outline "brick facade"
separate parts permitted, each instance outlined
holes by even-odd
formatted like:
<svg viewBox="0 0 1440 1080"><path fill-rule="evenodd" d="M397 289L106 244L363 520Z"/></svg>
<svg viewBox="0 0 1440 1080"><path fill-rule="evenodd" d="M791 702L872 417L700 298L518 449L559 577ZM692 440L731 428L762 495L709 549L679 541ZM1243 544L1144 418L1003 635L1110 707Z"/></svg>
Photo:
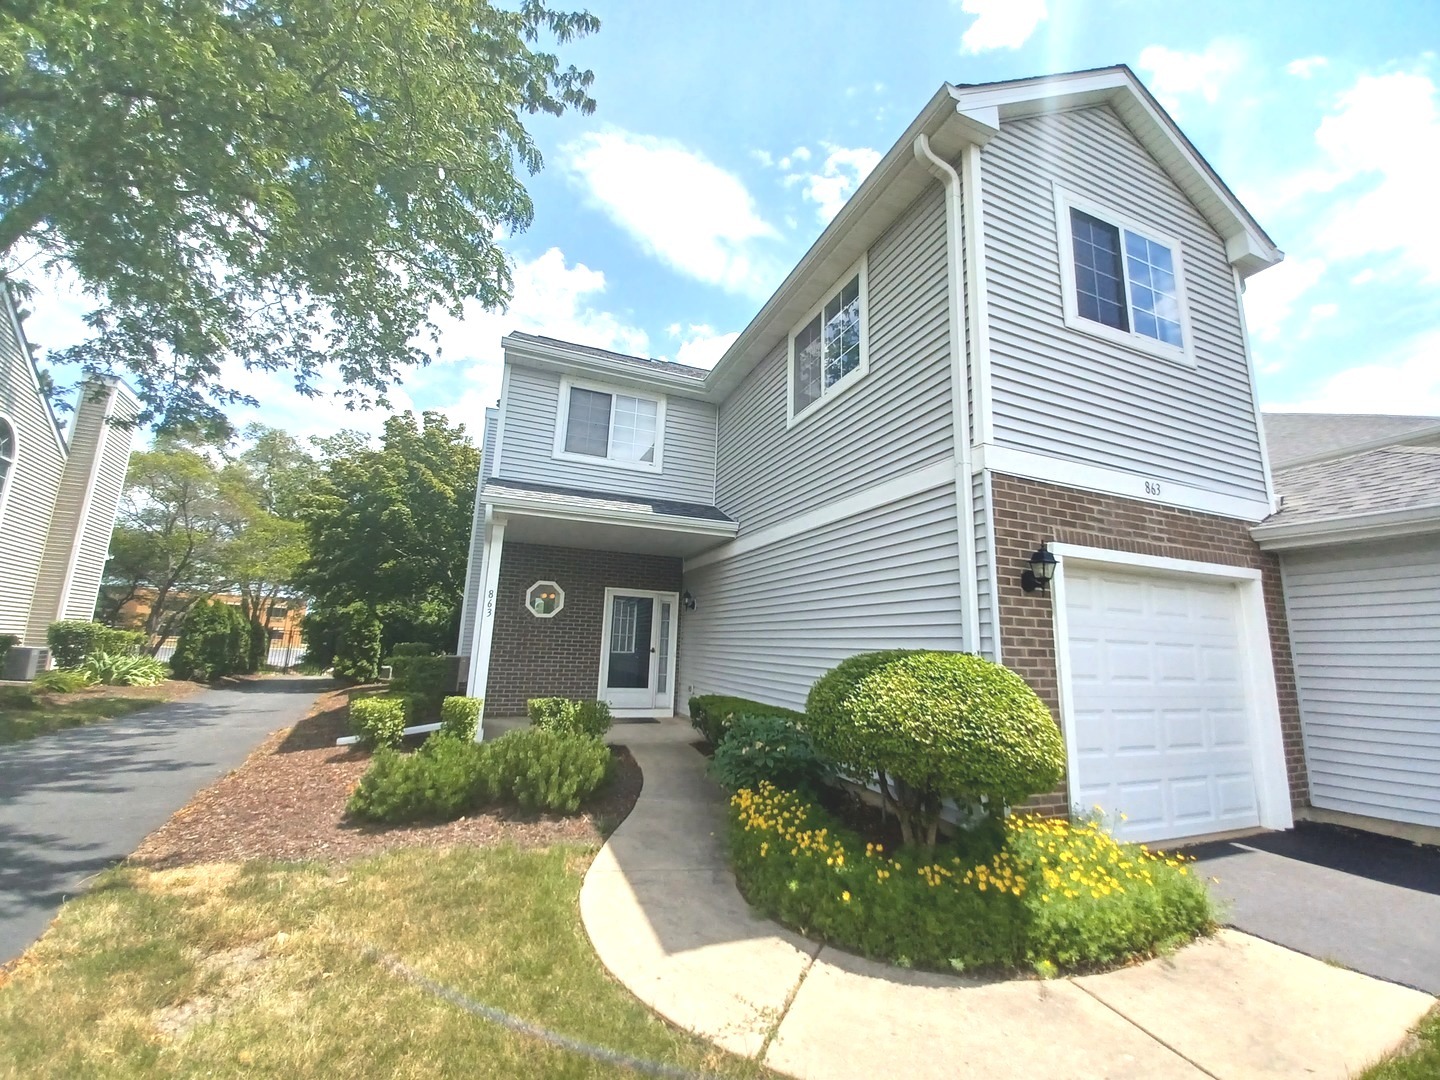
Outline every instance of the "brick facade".
<svg viewBox="0 0 1440 1080"><path fill-rule="evenodd" d="M528 698L550 696L593 699L597 693L606 588L680 592L683 561L675 557L506 543L502 549L494 632L486 696L486 711L488 716L523 716ZM525 593L537 580L555 581L565 592L565 606L552 618L537 618L525 608Z"/></svg>
<svg viewBox="0 0 1440 1080"><path fill-rule="evenodd" d="M1308 792L1298 701L1277 557L1262 552L1252 539L1245 521L1072 489L995 473L992 481L1000 634L1003 663L1023 676L1058 718L1059 696L1050 594L1023 592L1019 577L1040 542L1056 542L1165 557L1261 569L1292 804L1298 807L1307 804ZM1058 813L1066 812L1068 800L1064 790L1034 801L1037 808Z"/></svg>

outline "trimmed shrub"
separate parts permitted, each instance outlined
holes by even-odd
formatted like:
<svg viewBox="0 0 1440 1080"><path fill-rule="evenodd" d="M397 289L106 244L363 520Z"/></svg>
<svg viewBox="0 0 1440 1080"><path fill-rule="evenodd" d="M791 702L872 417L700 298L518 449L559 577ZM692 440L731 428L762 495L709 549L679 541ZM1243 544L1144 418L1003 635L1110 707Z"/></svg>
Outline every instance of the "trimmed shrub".
<svg viewBox="0 0 1440 1080"><path fill-rule="evenodd" d="M481 746L488 746L487 763L498 797L526 809L567 813L573 813L608 777L612 761L609 749L597 738L561 731L531 728L513 731Z"/></svg>
<svg viewBox="0 0 1440 1080"><path fill-rule="evenodd" d="M94 622L82 620L63 620L50 624L47 630L47 643L56 666L63 669L79 668L89 656L95 653L134 654L144 645L146 638L144 632L115 629Z"/></svg>
<svg viewBox="0 0 1440 1080"><path fill-rule="evenodd" d="M798 724L804 722L804 714L791 710L743 698L720 695L700 695L688 698L688 706L692 725L711 745L718 746L731 724L742 715L786 718Z"/></svg>
<svg viewBox="0 0 1440 1080"><path fill-rule="evenodd" d="M0 668L3 668L8 651L13 647L19 644L21 639L19 636L11 634L0 634Z"/></svg>
<svg viewBox="0 0 1440 1080"><path fill-rule="evenodd" d="M171 672L169 666L153 657L126 654L92 653L78 670L91 677L94 682L109 685L144 686L154 686L166 680Z"/></svg>
<svg viewBox="0 0 1440 1080"><path fill-rule="evenodd" d="M394 695L380 695L353 699L349 706L349 720L352 733L358 736L363 744L372 748L391 747L398 746L403 738L403 732L407 724L407 711L404 699Z"/></svg>
<svg viewBox="0 0 1440 1080"><path fill-rule="evenodd" d="M732 723L716 748L709 770L710 774L722 787L732 792L747 788L753 789L766 781L783 788L807 787L823 782L829 772L827 765L815 751L810 737L789 718L776 716L742 716Z"/></svg>
<svg viewBox="0 0 1440 1080"><path fill-rule="evenodd" d="M333 669L337 677L361 683L372 682L378 677L381 654L381 622L369 605L357 602L335 611L335 629Z"/></svg>
<svg viewBox="0 0 1440 1080"><path fill-rule="evenodd" d="M934 845L943 800L986 805L994 813L1037 792L1052 790L1063 776L1065 756L1060 732L1043 703L1019 676L1000 665L971 654L926 652L906 654L866 654L847 661L815 683L806 724L818 751L857 779L877 782L884 800L896 811L906 841Z"/></svg>
<svg viewBox="0 0 1440 1080"><path fill-rule="evenodd" d="M802 795L762 784L757 790L743 789L731 799L728 849L742 891L753 906L808 935L875 958L941 970L1027 969L1036 971L1085 970L1151 956L1213 929L1213 911L1206 886L1191 873L1186 859L1115 841L1097 822L1070 822L1028 816L1008 819L997 843L981 846L974 837L932 853L910 848L891 853L864 840Z"/></svg>
<svg viewBox="0 0 1440 1080"><path fill-rule="evenodd" d="M611 711L607 703L599 701L558 698L538 698L527 701L527 714L535 729L588 736L597 739L602 739L612 725Z"/></svg>
<svg viewBox="0 0 1440 1080"><path fill-rule="evenodd" d="M491 773L486 765L487 745L437 731L415 754L402 754L386 747L379 750L346 805L349 813L363 820L391 823L425 820L452 820L494 798Z"/></svg>
<svg viewBox="0 0 1440 1080"><path fill-rule="evenodd" d="M30 685L33 692L42 693L72 693L94 685L94 678L86 672L76 669L57 669L38 674Z"/></svg>
<svg viewBox="0 0 1440 1080"><path fill-rule="evenodd" d="M248 661L249 622L236 607L217 599L195 601L186 614L170 665L175 678L206 682L245 671Z"/></svg>
<svg viewBox="0 0 1440 1080"><path fill-rule="evenodd" d="M427 722L440 718L441 701L455 688L447 683L453 668L449 659L443 656L427 655L393 656L390 660L392 667L391 689L415 698L414 705L417 722Z"/></svg>
<svg viewBox="0 0 1440 1080"><path fill-rule="evenodd" d="M462 696L450 696L443 699L440 712L442 733L473 741L478 730L482 701L478 698Z"/></svg>
<svg viewBox="0 0 1440 1080"><path fill-rule="evenodd" d="M438 655L441 651L428 643L422 642L398 642L390 651L390 663L394 664L394 660L402 657L431 656Z"/></svg>

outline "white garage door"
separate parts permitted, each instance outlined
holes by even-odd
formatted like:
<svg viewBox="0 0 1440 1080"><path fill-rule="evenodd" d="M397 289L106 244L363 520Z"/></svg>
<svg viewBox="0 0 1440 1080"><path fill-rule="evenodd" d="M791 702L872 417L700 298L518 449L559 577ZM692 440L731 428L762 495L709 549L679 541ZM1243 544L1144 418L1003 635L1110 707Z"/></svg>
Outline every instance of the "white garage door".
<svg viewBox="0 0 1440 1080"><path fill-rule="evenodd" d="M1235 586L1182 575L1162 575L1066 566L1065 583L1072 737L1071 798L1084 811L1100 805L1120 835L1129 840L1165 840L1258 825L1259 821L1249 703L1243 659L1239 594Z"/></svg>

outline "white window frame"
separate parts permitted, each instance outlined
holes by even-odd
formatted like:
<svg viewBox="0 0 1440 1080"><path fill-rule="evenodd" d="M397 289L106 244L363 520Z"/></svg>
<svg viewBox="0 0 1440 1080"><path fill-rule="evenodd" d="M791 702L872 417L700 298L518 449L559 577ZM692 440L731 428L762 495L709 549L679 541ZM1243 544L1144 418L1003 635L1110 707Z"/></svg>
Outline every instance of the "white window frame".
<svg viewBox="0 0 1440 1080"><path fill-rule="evenodd" d="M547 619L555 617L565 607L565 592L554 580L537 580L526 591L526 597L525 608L534 618ZM556 607L551 612L540 612L534 608L531 599L532 594L538 589L547 586L556 593Z"/></svg>
<svg viewBox="0 0 1440 1080"><path fill-rule="evenodd" d="M1189 367L1195 367L1194 345L1188 307L1183 246L1179 239L1140 223L1108 207L1073 195L1056 185L1054 194L1065 325L1070 329ZM1128 321L1131 329L1124 331L1079 315L1075 278L1073 235L1070 217L1071 209L1078 210L1120 230L1122 270ZM1169 248L1173 257L1183 346L1179 348L1135 330L1134 309L1124 235L1128 231Z"/></svg>
<svg viewBox="0 0 1440 1080"><path fill-rule="evenodd" d="M0 479L0 528L3 528L4 518L10 492L14 485L14 478L19 468L21 438L18 426L8 414L0 413L0 421L9 427L12 440L12 456L8 463L9 467Z"/></svg>
<svg viewBox="0 0 1440 1080"><path fill-rule="evenodd" d="M859 382L868 372L869 363L868 334L869 327L868 308L868 252L841 275L818 302L791 328L787 338L786 416L788 428L810 417ZM795 413L795 338L797 333L823 312L824 306L858 274L858 288L860 335L860 355L858 367L830 386L824 386L822 357L821 395L799 412Z"/></svg>
<svg viewBox="0 0 1440 1080"><path fill-rule="evenodd" d="M666 399L664 395L643 392L627 387L588 381L565 375L560 380L559 398L556 426L552 452L552 459L651 473L663 473L663 450L666 414ZM610 428L607 438L607 455L614 431L615 413L613 398L618 395L650 401L656 404L656 442L653 462L629 461L569 452L565 448L571 390L576 388L611 395Z"/></svg>

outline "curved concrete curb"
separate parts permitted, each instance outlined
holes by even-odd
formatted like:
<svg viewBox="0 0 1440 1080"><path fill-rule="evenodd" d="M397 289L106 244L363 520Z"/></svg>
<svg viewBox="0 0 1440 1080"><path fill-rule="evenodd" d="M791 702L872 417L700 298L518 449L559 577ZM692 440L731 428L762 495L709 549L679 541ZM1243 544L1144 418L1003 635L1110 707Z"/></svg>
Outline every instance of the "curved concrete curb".
<svg viewBox="0 0 1440 1080"><path fill-rule="evenodd" d="M1169 958L1101 975L1048 981L985 981L898 970L818 945L752 913L735 886L723 852L724 796L704 775L705 760L689 744L696 736L682 721L669 721L611 733L631 749L645 776L640 800L591 865L580 894L581 919L602 962L642 1002L675 1024L792 1077L865 1077L902 1074L909 1080L976 1074L1010 1078L1097 1077L1346 1077L1398 1044L1435 1001L1425 994L1332 966L1238 932L1224 931Z"/></svg>

